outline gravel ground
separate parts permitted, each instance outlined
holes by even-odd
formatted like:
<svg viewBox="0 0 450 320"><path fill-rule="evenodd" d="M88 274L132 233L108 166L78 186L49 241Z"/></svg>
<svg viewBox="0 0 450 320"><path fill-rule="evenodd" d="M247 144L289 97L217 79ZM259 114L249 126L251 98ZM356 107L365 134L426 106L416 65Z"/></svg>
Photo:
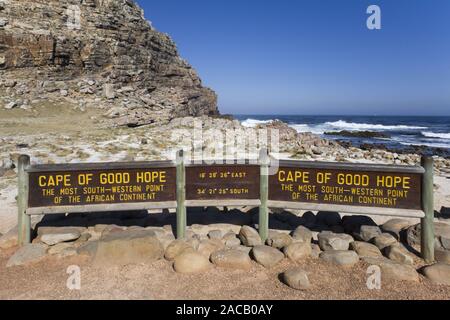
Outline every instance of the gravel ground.
<svg viewBox="0 0 450 320"><path fill-rule="evenodd" d="M0 257L0 299L131 299L158 300L162 299L201 300L205 299L246 300L266 299L270 300L351 299L391 299L395 300L438 299L450 299L450 287L434 285L422 277L420 283L399 282L382 279L382 290L368 290L366 284L367 277L366 272L368 266L361 262L353 268L342 268L329 265L319 260L309 259L299 264L308 274L313 287L307 291L297 291L289 288L279 281L279 274L295 264L285 260L272 269L266 269L254 263L251 271L232 271L215 267L207 273L195 275L182 275L174 272L170 262L161 260L150 265L131 265L123 267L111 267L106 269L97 269L92 267L85 261L75 258L58 261L50 258L28 267L4 268L10 254L2 253ZM69 265L79 265L81 269L81 291L70 291L66 286L68 275L66 271Z"/></svg>

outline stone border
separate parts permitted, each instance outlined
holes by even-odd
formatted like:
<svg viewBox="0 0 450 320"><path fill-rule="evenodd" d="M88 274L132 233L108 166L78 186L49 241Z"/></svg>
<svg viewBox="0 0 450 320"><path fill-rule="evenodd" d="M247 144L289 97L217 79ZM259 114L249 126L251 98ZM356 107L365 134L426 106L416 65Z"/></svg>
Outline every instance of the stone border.
<svg viewBox="0 0 450 320"><path fill-rule="evenodd" d="M165 209L177 208L177 239L185 238L187 222L187 207L204 206L236 206L240 205L259 206L259 234L263 242L268 239L269 227L269 207L277 208L311 210L322 210L371 215L387 215L417 218L421 218L422 228L422 256L426 262L434 262L434 235L433 170L433 157L422 157L422 167L337 163L311 162L288 160L283 160L279 162L281 166L311 168L351 170L359 169L374 172L378 171L402 173L413 173L422 175L422 210L393 209L389 208L352 206L276 201L270 201L269 196L269 171L271 160L268 153L264 148L260 154L258 162L260 169L260 199L244 200L206 200L198 201L186 200L186 167L194 165L186 162L183 150L177 152L176 162L167 161L121 163L107 163L44 165L30 166L30 157L26 155L20 155L18 163L18 222L19 246L31 242L31 215L51 214L64 212L69 213L79 213L136 210ZM169 167L176 167L176 201L152 203L109 204L36 208L28 208L29 186L29 173L34 172L70 171L102 169L118 169L137 168L145 166L154 168ZM229 163L224 160L224 165L233 165ZM235 165L243 162L235 161ZM248 160L242 161L248 165Z"/></svg>

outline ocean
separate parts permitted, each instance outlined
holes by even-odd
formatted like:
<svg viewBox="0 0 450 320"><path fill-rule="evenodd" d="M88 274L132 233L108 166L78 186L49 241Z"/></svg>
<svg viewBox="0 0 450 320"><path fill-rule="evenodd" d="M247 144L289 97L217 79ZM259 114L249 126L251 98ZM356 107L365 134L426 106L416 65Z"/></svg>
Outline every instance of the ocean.
<svg viewBox="0 0 450 320"><path fill-rule="evenodd" d="M423 153L442 155L448 157L450 156L450 116L432 117L404 116L312 116L290 115L235 115L236 118L241 121L244 126L250 127L277 119L282 121L288 124L299 132L309 132L317 134L327 138L350 143L355 146L360 146L366 144L375 145L392 150L422 150ZM346 137L338 135L327 135L325 133L345 131L353 132L362 131L366 131L382 133L385 137Z"/></svg>

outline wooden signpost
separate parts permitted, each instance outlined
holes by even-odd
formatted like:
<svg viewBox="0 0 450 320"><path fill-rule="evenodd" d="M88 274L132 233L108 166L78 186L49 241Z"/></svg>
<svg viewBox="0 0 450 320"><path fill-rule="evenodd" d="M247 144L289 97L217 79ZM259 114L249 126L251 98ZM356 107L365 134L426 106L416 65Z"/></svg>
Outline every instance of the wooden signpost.
<svg viewBox="0 0 450 320"><path fill-rule="evenodd" d="M433 198L433 158L424 158L420 167L293 161L278 161L275 175L269 175L271 160L266 150L262 150L257 165L244 160L212 165L191 163L186 160L182 151L177 153L176 161L88 164L41 165L30 166L30 157L24 156L19 157L19 194L18 198L19 222L19 241L21 245L30 242L30 215L65 213L96 212L177 208L177 238L184 238L187 224L187 207L228 206L259 206L259 232L262 239L267 240L269 228L269 208L297 209L319 211L335 211L343 213L382 215L421 218L422 226L422 255L427 262L434 261Z"/></svg>

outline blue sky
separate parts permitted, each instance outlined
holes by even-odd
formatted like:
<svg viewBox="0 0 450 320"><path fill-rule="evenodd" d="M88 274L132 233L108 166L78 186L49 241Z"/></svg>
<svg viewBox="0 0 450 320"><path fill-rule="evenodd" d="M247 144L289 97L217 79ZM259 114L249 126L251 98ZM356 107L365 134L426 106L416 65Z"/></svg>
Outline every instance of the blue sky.
<svg viewBox="0 0 450 320"><path fill-rule="evenodd" d="M185 0L145 1L139 0L139 4L145 9L146 16L158 30L169 34L177 44L182 57L188 60L198 72L204 83L216 91L219 97L219 107L222 113L247 114L313 114L348 115L450 115L450 0L444 0L249 0ZM380 5L382 15L382 30L368 30L366 26L366 8L372 4Z"/></svg>

